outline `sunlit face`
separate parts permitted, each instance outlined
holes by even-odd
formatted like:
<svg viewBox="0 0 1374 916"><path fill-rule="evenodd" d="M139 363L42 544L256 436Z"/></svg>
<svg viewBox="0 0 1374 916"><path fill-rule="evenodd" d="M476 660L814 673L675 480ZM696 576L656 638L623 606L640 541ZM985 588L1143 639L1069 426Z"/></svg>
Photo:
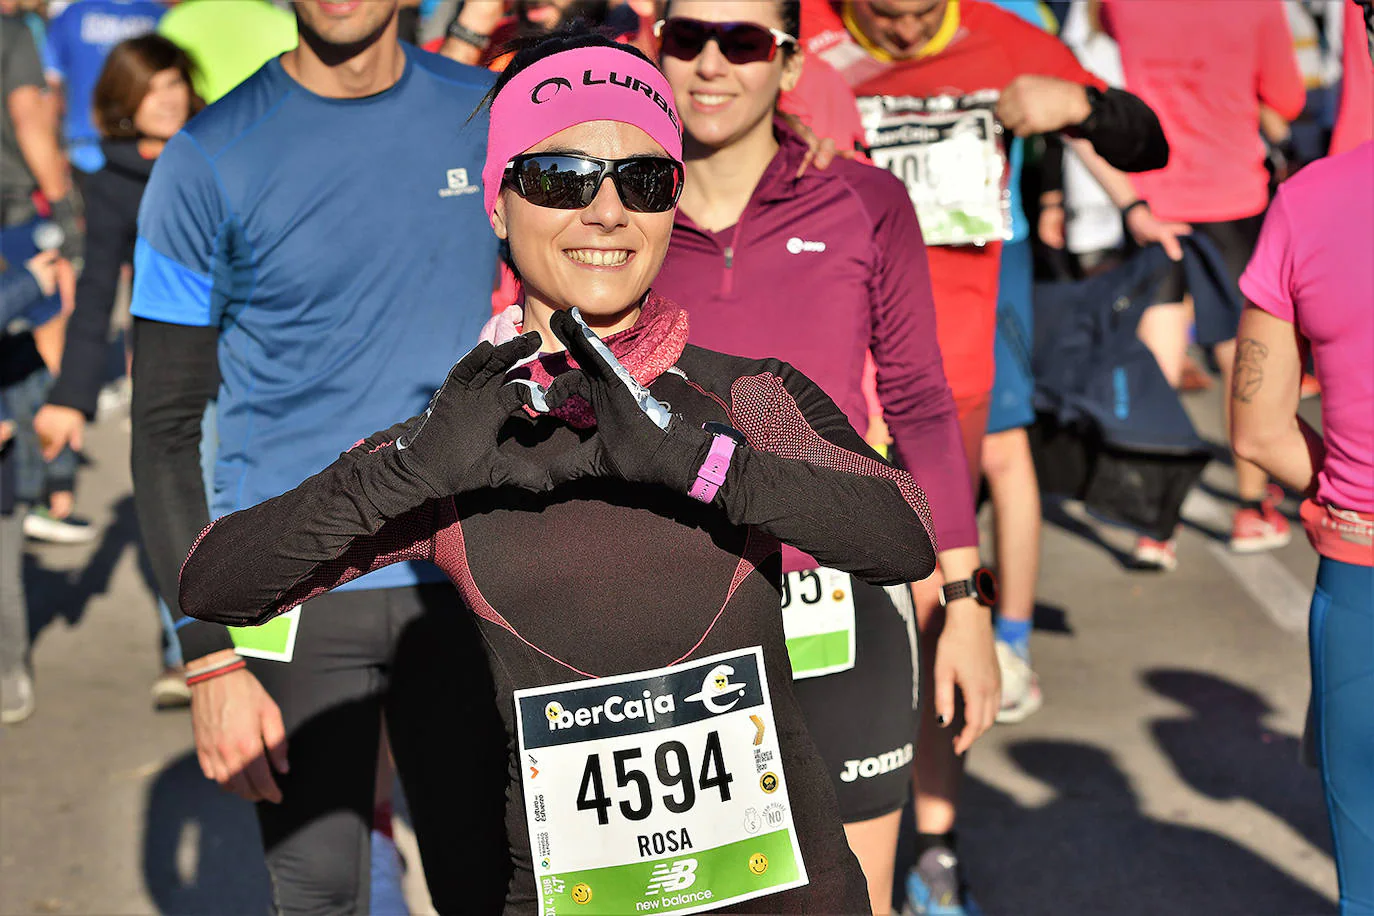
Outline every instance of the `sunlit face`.
<svg viewBox="0 0 1374 916"><path fill-rule="evenodd" d="M661 213L632 212L624 206L610 177L604 180L591 204L581 210L564 210L535 206L522 199L511 187L501 189L491 221L498 237L506 240L528 296L557 311L575 306L588 315L606 319L636 306L656 276L666 254L673 223L673 210ZM567 128L533 147L528 152L570 152L610 159L647 155L667 157L665 150L638 127L615 121L593 121Z"/></svg>
<svg viewBox="0 0 1374 916"><path fill-rule="evenodd" d="M708 41L699 55L691 61L663 55L659 65L673 89L684 132L700 145L713 149L725 148L771 121L778 92L793 89L803 69L800 50L787 56L780 48L773 60L734 65L725 58L716 41ZM784 27L777 0L675 0L670 7L670 16L713 22L746 22L781 31Z"/></svg>
<svg viewBox="0 0 1374 916"><path fill-rule="evenodd" d="M163 140L169 139L185 125L190 113L190 88L178 69L168 68L154 74L150 79L148 88L134 116L134 125L140 135Z"/></svg>
<svg viewBox="0 0 1374 916"><path fill-rule="evenodd" d="M855 22L866 37L875 45L896 59L908 59L916 57L938 32L947 8L948 0L856 0L852 6Z"/></svg>
<svg viewBox="0 0 1374 916"><path fill-rule="evenodd" d="M399 0L295 0L295 8L302 26L329 44L344 46L357 44L380 32L397 11Z"/></svg>

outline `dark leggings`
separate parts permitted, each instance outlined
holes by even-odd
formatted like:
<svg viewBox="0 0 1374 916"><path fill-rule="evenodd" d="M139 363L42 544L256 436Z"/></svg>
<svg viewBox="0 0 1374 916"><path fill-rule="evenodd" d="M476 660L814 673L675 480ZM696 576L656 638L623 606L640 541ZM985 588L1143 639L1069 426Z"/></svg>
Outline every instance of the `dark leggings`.
<svg viewBox="0 0 1374 916"><path fill-rule="evenodd" d="M446 583L395 589L334 592L304 605L290 664L251 658L249 666L281 708L288 736L289 774L277 776L285 800L279 805L259 803L257 809L276 909L287 914L365 914L369 904L370 846L380 722L384 711L397 769L408 800L432 898L439 913L492 913L501 911L510 869L503 825L507 764L506 737L496 709L489 668L471 615L463 609L452 586Z"/></svg>

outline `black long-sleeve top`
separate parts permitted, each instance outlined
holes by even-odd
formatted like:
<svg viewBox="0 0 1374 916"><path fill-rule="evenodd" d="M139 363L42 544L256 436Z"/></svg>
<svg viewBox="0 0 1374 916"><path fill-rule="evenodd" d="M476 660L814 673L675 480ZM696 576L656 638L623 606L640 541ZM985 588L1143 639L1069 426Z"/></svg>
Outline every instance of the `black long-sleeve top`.
<svg viewBox="0 0 1374 916"><path fill-rule="evenodd" d="M68 322L61 371L48 399L49 403L76 408L89 418L94 418L100 388L104 380L106 348L121 266L133 263L138 210L154 161L141 156L135 140L102 142L107 164L83 184L86 224L85 262L77 284L75 309Z"/></svg>
<svg viewBox="0 0 1374 916"><path fill-rule="evenodd" d="M200 537L181 572L181 605L188 615L227 624L259 623L310 597L390 562L432 559L458 586L457 602L478 616L512 747L515 743L514 691L578 679L641 671L745 647L761 646L809 885L741 905L731 911L783 913L868 913L865 884L845 841L828 773L814 748L791 689L791 673L780 616L780 541L791 543L825 563L877 584L916 581L930 574L936 561L924 496L909 476L886 465L867 447L829 397L793 368L776 360L752 361L687 346L674 367L651 383L652 392L691 425L725 421L745 433L751 447L735 455L725 483L709 506L667 489L610 479L580 480L544 494L490 489L437 501L399 482L393 441L403 425L375 435L287 494L218 520ZM507 828L515 871L506 914L532 914L537 905L519 759L512 759L507 799ZM497 447L548 463L591 435L553 418L516 415L502 427Z"/></svg>
<svg viewBox="0 0 1374 916"><path fill-rule="evenodd" d="M1068 135L1086 138L1102 158L1115 168L1125 172L1142 172L1164 168L1169 162L1169 145L1156 114L1143 100L1129 92L1109 87L1102 94L1090 118L1078 127L1065 131Z"/></svg>
<svg viewBox="0 0 1374 916"><path fill-rule="evenodd" d="M188 550L209 521L208 500L200 462L202 420L207 404L216 397L220 380L218 361L219 327L184 326L135 317L133 327L133 379L131 460L135 502L142 536L158 589L170 608L183 658L190 661L234 646L225 626L185 619L176 601L180 568Z"/></svg>

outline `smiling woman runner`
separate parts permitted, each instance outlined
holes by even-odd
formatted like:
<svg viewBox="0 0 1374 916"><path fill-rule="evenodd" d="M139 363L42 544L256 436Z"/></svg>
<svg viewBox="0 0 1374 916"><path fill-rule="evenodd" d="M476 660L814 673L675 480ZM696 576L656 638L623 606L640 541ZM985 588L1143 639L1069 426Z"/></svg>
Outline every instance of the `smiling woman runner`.
<svg viewBox="0 0 1374 916"><path fill-rule="evenodd" d="M868 409L861 385L866 352L874 354L883 413L902 462L929 493L940 549L939 566L950 581L968 580L979 567L978 538L968 466L955 406L942 366L926 253L918 218L900 181L885 169L845 160L797 176L808 147L774 115L779 92L795 88L804 64L796 40L802 11L799 0L674 0L662 10L660 66L675 94L683 125L686 182L667 259L655 285L690 310L692 343L745 355L786 358L835 399L852 424L866 424ZM915 615L910 588L869 586L788 547L783 554L785 581L783 616L798 700L833 782L851 848L866 873L874 913L890 912L900 813L910 795L917 729ZM987 690L978 694L967 677L959 678L971 737L991 724L997 706L991 615L972 595L949 602L942 654L964 674L981 661Z"/></svg>
<svg viewBox="0 0 1374 916"><path fill-rule="evenodd" d="M732 357L688 345L687 313L649 290L665 255L682 182L681 140L672 89L640 53L587 34L563 34L519 53L496 84L484 181L487 209L525 288L522 325L494 321L486 340L459 362L424 414L376 434L289 493L219 520L202 535L182 570L180 603L191 616L236 624L260 622L371 569L404 559L431 559L447 572L483 631L512 748L506 825L514 868L505 913L869 912L865 881L845 842L834 792L794 697L781 617L780 541L874 585L916 581L932 573L934 552L925 497L909 476L879 461L824 392L783 361Z"/></svg>

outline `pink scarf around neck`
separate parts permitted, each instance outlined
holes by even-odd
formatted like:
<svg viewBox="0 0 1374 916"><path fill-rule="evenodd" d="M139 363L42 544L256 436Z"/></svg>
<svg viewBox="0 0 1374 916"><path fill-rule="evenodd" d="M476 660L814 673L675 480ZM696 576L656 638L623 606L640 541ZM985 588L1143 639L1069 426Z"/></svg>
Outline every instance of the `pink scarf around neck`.
<svg viewBox="0 0 1374 916"><path fill-rule="evenodd" d="M645 299L639 318L633 326L602 340L641 385L648 386L678 361L687 342L689 328L687 312L669 300L650 291ZM509 378L527 378L546 388L558 375L578 366L565 352L541 354L531 362L510 372ZM519 334L523 325L523 307L514 304L495 316L483 327L481 339L499 345ZM576 428L587 429L596 425L591 406L580 397L572 397L551 413Z"/></svg>

